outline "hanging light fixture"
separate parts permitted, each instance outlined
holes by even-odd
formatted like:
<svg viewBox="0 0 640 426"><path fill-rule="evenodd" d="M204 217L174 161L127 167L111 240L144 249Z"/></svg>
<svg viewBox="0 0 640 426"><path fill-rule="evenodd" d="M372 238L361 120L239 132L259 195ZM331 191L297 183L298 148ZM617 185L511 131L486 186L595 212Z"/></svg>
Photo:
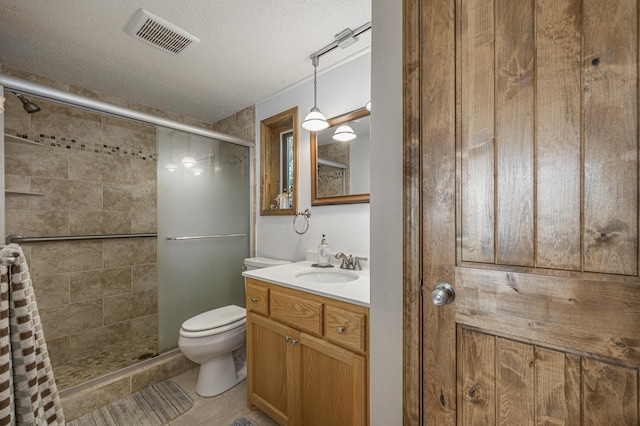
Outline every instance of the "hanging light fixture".
<svg viewBox="0 0 640 426"><path fill-rule="evenodd" d="M332 137L333 140L340 142L346 142L354 140L357 137L353 129L347 124L343 124L338 127Z"/></svg>
<svg viewBox="0 0 640 426"><path fill-rule="evenodd" d="M319 57L317 56L312 57L312 61L314 68L314 105L306 117L302 124L302 128L306 130L315 132L323 130L329 127L329 125L324 115L322 114L317 106L317 75L316 75Z"/></svg>

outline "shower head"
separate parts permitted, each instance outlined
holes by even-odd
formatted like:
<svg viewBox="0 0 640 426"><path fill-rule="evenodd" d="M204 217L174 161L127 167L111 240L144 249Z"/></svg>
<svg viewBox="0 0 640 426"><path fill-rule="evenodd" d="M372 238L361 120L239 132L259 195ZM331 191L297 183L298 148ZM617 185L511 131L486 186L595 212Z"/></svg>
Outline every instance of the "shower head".
<svg viewBox="0 0 640 426"><path fill-rule="evenodd" d="M27 113L31 114L40 111L41 109L40 107L23 96L23 95L13 92L20 100L23 103L23 107Z"/></svg>

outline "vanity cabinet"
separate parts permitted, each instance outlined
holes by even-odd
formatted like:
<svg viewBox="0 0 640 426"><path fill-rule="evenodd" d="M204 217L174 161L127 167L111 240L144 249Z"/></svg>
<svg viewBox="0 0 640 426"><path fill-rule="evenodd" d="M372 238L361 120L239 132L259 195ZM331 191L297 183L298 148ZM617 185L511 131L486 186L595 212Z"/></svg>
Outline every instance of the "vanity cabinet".
<svg viewBox="0 0 640 426"><path fill-rule="evenodd" d="M368 308L248 278L246 283L247 305L247 371L248 405L252 408L259 408L281 425L368 425Z"/></svg>

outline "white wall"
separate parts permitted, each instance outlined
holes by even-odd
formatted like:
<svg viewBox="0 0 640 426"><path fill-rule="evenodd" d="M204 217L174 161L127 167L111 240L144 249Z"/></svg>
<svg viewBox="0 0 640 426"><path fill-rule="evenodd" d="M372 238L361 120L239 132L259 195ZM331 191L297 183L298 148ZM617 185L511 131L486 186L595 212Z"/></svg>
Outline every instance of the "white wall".
<svg viewBox="0 0 640 426"><path fill-rule="evenodd" d="M372 426L402 425L402 299L402 220L403 216L402 145L402 0L373 0L372 19L372 99L371 218L371 257L377 260L371 264L371 300L370 415Z"/></svg>
<svg viewBox="0 0 640 426"><path fill-rule="evenodd" d="M259 216L259 186L257 190L257 203L254 207L258 213L256 223L256 255L267 257L291 260L303 260L307 250L316 250L323 234L325 233L332 252L343 251L347 253L369 256L370 207L368 203L362 204L319 206L311 206L311 180L310 133L299 127L298 166L299 181L296 193L298 200L298 212L311 208L310 227L304 235L297 234L293 229L293 216ZM321 57L318 72L317 104L325 116L329 118L364 107L371 95L370 87L371 79L371 53L366 51L359 54L354 54L351 60L335 68L323 72L322 67L323 57ZM260 152L259 142L260 121L298 105L300 124L313 105L313 82L312 78L306 81L256 104L256 127L257 141L256 152ZM257 183L260 175L259 161L257 161ZM357 52L357 43L349 48ZM310 74L314 71L309 60ZM300 226L303 218L298 217Z"/></svg>
<svg viewBox="0 0 640 426"><path fill-rule="evenodd" d="M366 137L359 137L349 143L350 153L349 151L350 167L350 192L353 194L370 193L371 148L370 135L366 135Z"/></svg>

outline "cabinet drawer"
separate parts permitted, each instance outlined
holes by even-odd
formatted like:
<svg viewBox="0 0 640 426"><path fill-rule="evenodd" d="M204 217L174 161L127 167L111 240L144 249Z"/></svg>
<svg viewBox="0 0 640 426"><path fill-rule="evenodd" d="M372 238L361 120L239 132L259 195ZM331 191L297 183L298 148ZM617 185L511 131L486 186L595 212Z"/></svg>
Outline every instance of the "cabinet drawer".
<svg viewBox="0 0 640 426"><path fill-rule="evenodd" d="M342 346L361 352L365 352L366 348L365 335L366 337L366 318L364 314L351 311L330 305L325 305L325 337L329 340L334 342Z"/></svg>
<svg viewBox="0 0 640 426"><path fill-rule="evenodd" d="M258 285L250 280L246 280L246 308L247 310L259 313L266 315L268 314L269 296L269 290L262 286Z"/></svg>
<svg viewBox="0 0 640 426"><path fill-rule="evenodd" d="M284 322L300 330L311 332L321 336L322 333L322 312L323 304L319 302L305 299L294 295L284 293L273 289L270 294L270 310L271 318Z"/></svg>

